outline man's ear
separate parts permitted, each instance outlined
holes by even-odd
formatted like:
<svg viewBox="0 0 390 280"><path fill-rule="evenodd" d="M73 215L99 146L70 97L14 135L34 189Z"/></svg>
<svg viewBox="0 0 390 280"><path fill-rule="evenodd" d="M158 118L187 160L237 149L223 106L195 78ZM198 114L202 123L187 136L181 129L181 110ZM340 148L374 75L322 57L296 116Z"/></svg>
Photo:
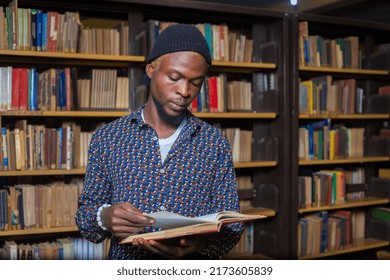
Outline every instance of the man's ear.
<svg viewBox="0 0 390 280"><path fill-rule="evenodd" d="M145 68L145 71L148 77L151 78L154 71L154 63L152 62L150 63L148 63Z"/></svg>

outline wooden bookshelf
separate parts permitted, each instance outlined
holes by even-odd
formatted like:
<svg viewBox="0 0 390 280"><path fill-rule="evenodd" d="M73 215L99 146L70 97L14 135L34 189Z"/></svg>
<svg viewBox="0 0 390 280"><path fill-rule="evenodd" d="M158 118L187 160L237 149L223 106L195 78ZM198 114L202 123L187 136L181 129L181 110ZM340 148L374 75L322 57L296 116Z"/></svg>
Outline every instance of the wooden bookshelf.
<svg viewBox="0 0 390 280"><path fill-rule="evenodd" d="M352 21L331 17L308 14L298 14L294 19L294 30L292 34L295 41L293 54L294 66L292 87L296 96L292 99L294 113L292 122L295 129L292 146L298 147L293 151L291 163L295 171L292 175L292 196L296 198L292 202L292 232L291 241L293 245L291 258L306 259L315 259L336 256L342 260L344 254L351 253L358 253L365 250L387 247L390 243L386 240L378 240L370 236L370 231L368 227L370 223L370 209L377 206L388 207L390 201L388 197L375 197L370 195L369 190L370 179L376 176L380 167L387 166L390 161L390 155L386 153L372 153L368 148L371 137L379 134L380 129L384 127L390 116L389 112L377 110L372 106L371 99L373 95L377 94L380 86L390 84L388 67L376 67L371 62L371 55L375 52L378 45L388 43L387 37L390 33L389 24L374 24L363 21ZM310 222L310 218L300 221L300 219L319 214L323 211L330 216L340 210L345 210L350 212L359 211L359 215L363 213L365 220L364 224L366 228L358 234L365 238L356 238L349 248L313 255L305 255L302 245L306 238L300 238L304 234L298 231L303 229L306 221ZM322 120L328 120L330 130L337 127L350 128L360 128L364 130L364 140L361 145L364 150L358 157L329 159L325 160L301 160L298 153L300 127L306 127L313 123L319 124ZM327 205L316 207L302 208L302 195L299 183L300 177L309 177L322 170L354 170L358 168L364 172L364 182L349 183L362 186L357 192L364 192L366 197L335 205ZM322 53L325 41L336 45L344 40L354 46L354 50L342 57L334 60L333 52L316 60L304 48L305 42L314 42L315 38L320 42L315 46L319 48L318 53ZM342 84L356 95L351 95L359 106L347 107L345 101L330 99L338 103L338 107L332 107L335 103L324 103L324 99L336 92L335 97L348 92L340 89ZM310 91L310 80L316 89L310 92L317 97L314 107L306 106L304 98L306 89ZM366 61L360 60L356 47L360 48L364 46ZM350 60L343 60L351 53Z"/></svg>
<svg viewBox="0 0 390 280"><path fill-rule="evenodd" d="M238 162L234 163L235 168L237 169L252 168L269 167L273 167L277 166L277 162L275 161L263 161L265 162L259 161L256 161L252 162Z"/></svg>
<svg viewBox="0 0 390 280"><path fill-rule="evenodd" d="M68 170L64 169L55 169L33 170L24 170L0 171L1 176L8 177L22 176L20 177L28 176L44 176L67 175L85 175L85 168L80 168L78 169L72 169ZM265 167L273 167L277 165L277 162L273 161L265 161L263 162L242 162L234 163L235 168L240 169L260 168Z"/></svg>
<svg viewBox="0 0 390 280"><path fill-rule="evenodd" d="M78 228L75 226L71 226L69 227L56 227L48 228L32 229L16 230L0 231L0 237L25 236L24 235L28 236L29 235L49 234L52 233L68 233L77 232Z"/></svg>
<svg viewBox="0 0 390 280"><path fill-rule="evenodd" d="M10 57L8 56L15 57L35 57L52 59L59 60L73 60L82 61L84 60L89 61L93 61L95 60L104 62L109 61L114 61L126 63L139 62L144 62L145 57L141 56L135 56L113 55L100 55L96 54L74 53L53 52L43 51L32 51L10 50L0 50L0 60L3 56Z"/></svg>
<svg viewBox="0 0 390 280"><path fill-rule="evenodd" d="M381 119L385 120L390 118L390 114L355 114L335 115L316 115L300 114L299 117L301 119L325 119L329 118L337 120L340 119L355 119L359 120L370 119Z"/></svg>
<svg viewBox="0 0 390 280"><path fill-rule="evenodd" d="M32 176L45 176L66 175L84 175L85 173L85 168L81 168L79 169L72 169L68 170L64 169L54 169L34 170L26 170L22 171L18 170L6 171L2 171L0 172L1 176L8 177L14 177L18 176L22 177L27 176L25 177Z"/></svg>
<svg viewBox="0 0 390 280"><path fill-rule="evenodd" d="M122 111L116 110L108 111L92 110L87 111L1 111L0 116L10 116L14 117L18 116L23 117L56 117L60 118L67 117L77 117L75 118L84 117L90 118L103 117L111 117L116 118L121 117L130 113L129 111Z"/></svg>
<svg viewBox="0 0 390 280"><path fill-rule="evenodd" d="M106 67L127 67L131 64L139 64L144 62L145 58L142 56L134 56L112 55L100 55L92 54L72 53L50 52L27 51L11 50L0 50L0 60L5 62L22 63L26 64L26 58L28 64L53 64L54 59L56 65L69 65L69 63L76 66L95 66L100 67L103 65Z"/></svg>
<svg viewBox="0 0 390 280"><path fill-rule="evenodd" d="M386 204L390 202L390 200L387 198L366 197L361 199L350 201L348 201L342 204L336 205L329 205L318 207L313 207L301 209L299 209L299 213L301 214L319 211L330 211L340 209L344 209L360 207L371 206Z"/></svg>
<svg viewBox="0 0 390 280"><path fill-rule="evenodd" d="M362 158L350 158L344 159L324 160L300 160L299 163L300 166L317 165L330 165L341 164L362 163L379 162L383 162L390 161L390 157L364 157Z"/></svg>
<svg viewBox="0 0 390 280"><path fill-rule="evenodd" d="M0 111L0 116L10 116L33 117L88 117L92 118L101 117L111 117L116 118L124 116L130 113L130 111L113 110L107 111L96 110L76 111L18 111L13 110L9 111ZM204 119L271 119L276 118L276 113L267 113L245 112L222 112L220 113L193 113L198 117Z"/></svg>
<svg viewBox="0 0 390 280"><path fill-rule="evenodd" d="M338 250L332 252L322 253L318 255L307 256L303 256L299 257L300 260L315 259L328 257L345 254L363 251L366 250L381 248L388 246L389 246L389 242L387 241L380 240L371 238L361 238L353 240L352 245L351 247L346 249Z"/></svg>
<svg viewBox="0 0 390 280"><path fill-rule="evenodd" d="M256 190L263 182L271 183L280 189L280 194L287 197L287 192L282 190L288 188L288 150L285 144L288 129L286 114L278 109L288 101L285 84L287 50L281 47L282 42L288 40L287 27L288 17L283 13L276 13L259 9L232 8L228 4L215 6L207 3L189 4L176 0L173 10L170 3L161 3L138 1L123 3L119 1L103 1L97 4L81 4L75 0L65 3L57 1L33 3L44 11L55 10L67 11L73 9L79 11L80 16L93 17L97 16L127 21L131 28L129 41L134 44L129 47L129 55L101 55L78 53L48 52L9 50L0 50L0 60L4 66L46 69L64 67L77 68L77 73L81 78L88 77L88 70L99 68L115 68L129 75L129 80L135 83L129 92L135 92L136 87L141 83L140 73L144 70L145 55L140 55L143 50L136 49L135 38L140 24L150 18L180 22L194 23L193 13L202 15L196 18L197 23L208 22L219 24L221 20L234 30L243 29L254 42L253 62L213 61L210 74L226 73L229 80L239 80L243 78L253 84L252 93L254 97L252 109L244 111L209 113L194 113L194 115L210 123L218 122L227 127L237 127L253 131L253 156L251 161L233 163L238 173L250 174ZM93 124L101 123L102 119L109 121L130 114L131 110L82 109L67 111L0 111L1 125L13 130L15 120L27 120L29 124L42 124L48 127L60 127L62 122L73 122L83 127L81 132L89 132ZM15 184L20 181L32 182L36 184L60 177L68 179L81 178L85 175L85 168L72 169L16 170L0 171L0 175L8 183ZM46 236L52 234L54 239L57 234L68 233L73 235L78 232L76 227L60 227L54 228L19 230L0 232L0 237L18 236L18 240L38 235ZM242 210L247 213L257 213L267 215L267 220L280 219L272 222L286 237L286 232L281 229L281 222L289 213L284 213L276 215L277 211L254 202L254 208ZM258 147L260 141L267 137L278 139L277 148L272 159L263 160ZM276 103L271 110L260 106L262 94L268 90L262 86L272 88ZM261 256L261 240L254 235L255 251L252 257ZM265 56L260 47L269 43L274 44L273 51ZM287 238L276 239L275 249L286 247ZM275 173L284 176L270 176L269 172ZM122 8L112 8L116 2ZM165 11L168 7L170 9L169 18ZM259 232L262 228L262 224L255 229ZM24 8L31 4L23 3ZM261 81L267 84L260 85Z"/></svg>
<svg viewBox="0 0 390 280"><path fill-rule="evenodd" d="M300 66L299 69L300 71L313 72L332 73L336 73L364 75L376 75L385 76L389 75L389 71L385 70L362 69L341 68L325 67L318 67Z"/></svg>
<svg viewBox="0 0 390 280"><path fill-rule="evenodd" d="M229 112L225 113L193 113L198 117L204 119L255 119L272 119L276 118L276 113L266 113L246 112Z"/></svg>
<svg viewBox="0 0 390 280"><path fill-rule="evenodd" d="M241 209L241 212L245 214L251 214L264 215L268 217L272 217L276 215L276 214L275 210L267 208L259 207L253 207L249 208L245 208Z"/></svg>

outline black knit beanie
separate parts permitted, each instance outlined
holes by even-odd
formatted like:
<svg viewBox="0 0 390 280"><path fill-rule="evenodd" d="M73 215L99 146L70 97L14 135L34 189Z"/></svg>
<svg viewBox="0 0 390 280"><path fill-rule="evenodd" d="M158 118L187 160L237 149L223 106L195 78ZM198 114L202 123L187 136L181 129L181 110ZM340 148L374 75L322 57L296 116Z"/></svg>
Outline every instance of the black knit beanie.
<svg viewBox="0 0 390 280"><path fill-rule="evenodd" d="M148 63L165 54L176 52L185 51L191 51L196 52L203 56L206 60L210 66L212 61L209 48L207 43L203 35L195 26L187 24L174 24L164 29L157 38L154 44L151 52L149 56L145 62Z"/></svg>

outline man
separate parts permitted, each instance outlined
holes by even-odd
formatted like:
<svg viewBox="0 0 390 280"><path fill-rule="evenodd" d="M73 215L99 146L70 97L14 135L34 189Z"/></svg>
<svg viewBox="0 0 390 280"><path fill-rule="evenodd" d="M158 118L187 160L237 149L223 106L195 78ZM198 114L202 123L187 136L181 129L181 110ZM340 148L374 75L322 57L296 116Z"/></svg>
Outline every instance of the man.
<svg viewBox="0 0 390 280"><path fill-rule="evenodd" d="M166 28L158 37L146 62L146 73L150 80L150 95L146 104L134 112L103 126L95 131L89 147L87 171L76 217L76 222L82 235L92 242L101 242L106 238L112 237L109 259L208 258L217 258L229 252L239 240L244 226L240 223L224 226L220 234L209 235L196 235L165 241L147 241L139 238L132 244L119 244L120 240L134 233L159 230L153 227L153 221L142 214L163 210L178 213L187 216L198 216L225 210L239 211L235 172L233 165L230 145L221 131L192 115L187 108L198 95L212 61L208 46L201 32L192 25L178 24Z"/></svg>

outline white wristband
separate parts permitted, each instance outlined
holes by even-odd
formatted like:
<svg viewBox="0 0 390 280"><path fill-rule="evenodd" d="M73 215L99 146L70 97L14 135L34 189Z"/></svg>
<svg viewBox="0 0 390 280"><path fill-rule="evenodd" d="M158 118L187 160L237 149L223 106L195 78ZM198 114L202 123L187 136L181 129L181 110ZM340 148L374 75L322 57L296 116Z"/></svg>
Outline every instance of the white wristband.
<svg viewBox="0 0 390 280"><path fill-rule="evenodd" d="M96 216L97 221L100 228L104 230L108 230L107 228L103 226L101 218L101 213L103 209L103 208L107 208L111 206L111 204L104 204L98 208Z"/></svg>

